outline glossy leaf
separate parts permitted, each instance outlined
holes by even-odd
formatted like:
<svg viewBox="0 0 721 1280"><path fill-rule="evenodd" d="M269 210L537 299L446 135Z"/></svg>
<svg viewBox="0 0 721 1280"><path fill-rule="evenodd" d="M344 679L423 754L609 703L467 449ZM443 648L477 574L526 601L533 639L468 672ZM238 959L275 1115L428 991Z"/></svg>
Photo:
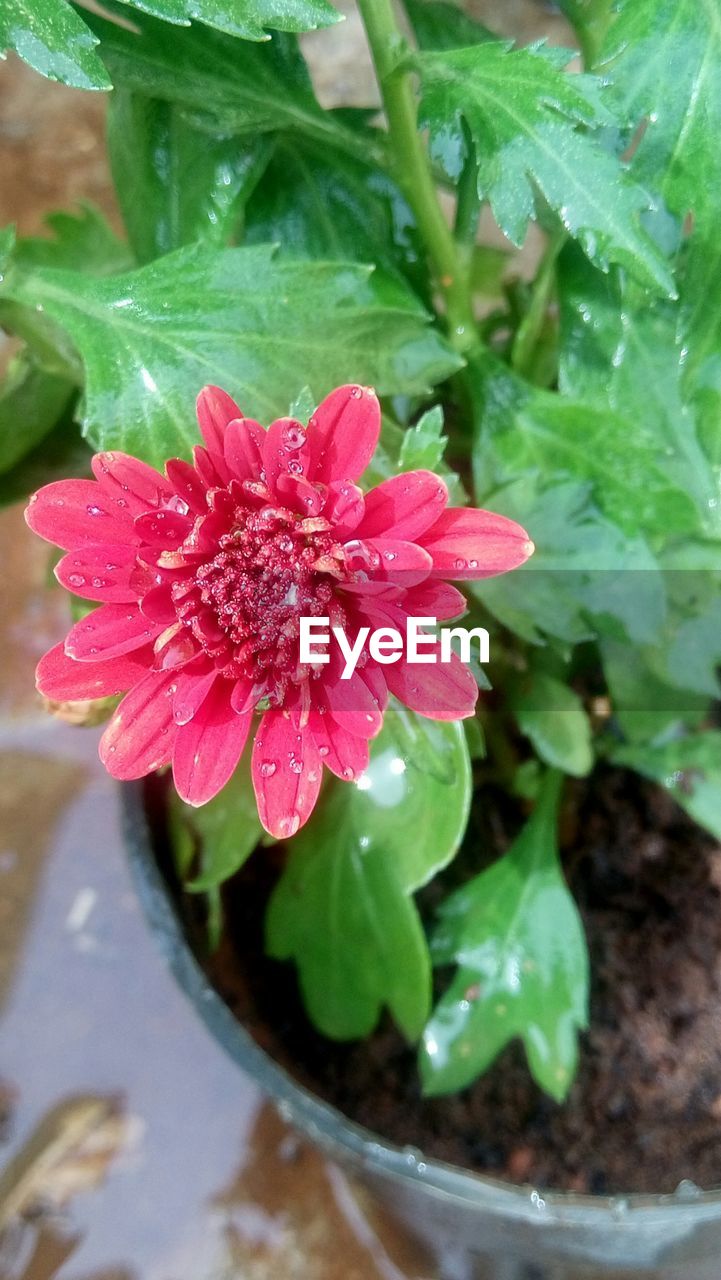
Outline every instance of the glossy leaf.
<svg viewBox="0 0 721 1280"><path fill-rule="evenodd" d="M470 800L470 770L465 739L460 723L434 723L393 704L386 714L383 730L372 746L371 763L357 783L330 782L312 819L290 843L287 867L271 899L267 920L267 950L277 959L295 959L306 1006L313 1022L324 1034L340 1039L360 1037L372 1031L385 1004L409 1041L418 1037L428 1014L430 999L430 965L425 938L411 894L452 858L465 828Z"/></svg>
<svg viewBox="0 0 721 1280"><path fill-rule="evenodd" d="M116 85L153 98L175 103L211 132L249 133L255 138L258 133L284 129L316 138L327 145L347 150L363 158L372 158L374 147L363 134L345 124L335 113L322 110L314 95L308 72L295 38L278 34L263 44L245 42L195 23L189 27L174 27L145 15L133 15L134 32L91 13L86 18L101 40L99 51ZM110 4L111 12L119 13L118 6Z"/></svg>
<svg viewBox="0 0 721 1280"><path fill-rule="evenodd" d="M184 849L185 877L189 875L196 855L200 855L198 870L184 885L190 892L208 892L218 887L238 871L256 847L262 835L248 764L241 763L226 786L213 800L196 809L183 803L172 788L170 792L170 831L173 842L180 851Z"/></svg>
<svg viewBox="0 0 721 1280"><path fill-rule="evenodd" d="M531 670L518 680L511 690L510 704L521 732L530 739L539 757L547 764L574 776L584 776L590 772L593 762L590 722L578 695L564 682L543 671Z"/></svg>
<svg viewBox="0 0 721 1280"><path fill-rule="evenodd" d="M628 767L661 784L697 822L708 829L716 838L721 839L721 731L710 730L693 735L675 739L658 746L630 745L617 749L613 756L614 762Z"/></svg>
<svg viewBox="0 0 721 1280"><path fill-rule="evenodd" d="M716 0L618 0L616 17L611 26L602 53L602 69L610 74L612 97L620 118L634 130L644 121L645 128L634 155L633 169L640 181L659 191L670 208L681 217L692 211L699 226L706 231L716 227L721 200L721 154L717 145L721 126L721 83L717 74L721 53L721 20Z"/></svg>
<svg viewBox="0 0 721 1280"><path fill-rule="evenodd" d="M457 971L448 990L443 994L425 1030L420 1061L424 1092L435 1095L463 1088L485 1071L509 1041L519 1036L524 1043L531 1071L538 1084L558 1102L566 1096L577 1066L577 1032L587 1026L588 958L580 917L564 881L558 857L556 829L560 776L548 775L532 817L506 855L460 889L443 904L432 946L433 961L440 965L457 964Z"/></svg>
<svg viewBox="0 0 721 1280"><path fill-rule="evenodd" d="M683 344L677 332L677 308L659 303L651 309L638 290L624 286L617 276L606 278L593 271L577 251L570 247L563 253L559 266L559 290L561 302L561 333L560 390L568 395L587 398L621 415L636 450L639 441L655 442L653 465L646 474L653 485L658 481L652 477L660 467L676 490L681 490L695 502L698 527L715 536L721 535L721 486L699 443L693 410L687 402L683 389L684 366L696 353ZM667 533L690 530L687 517L680 524L674 513L680 509L677 497L667 503L660 496L659 515ZM639 523L645 523L644 515L638 513Z"/></svg>
<svg viewBox="0 0 721 1280"><path fill-rule="evenodd" d="M196 240L222 248L232 240L247 201L269 161L273 143L268 135L240 139L232 134L210 133L194 126L177 105L116 88L109 101L108 141L112 172L128 235L141 264Z"/></svg>
<svg viewBox="0 0 721 1280"><path fill-rule="evenodd" d="M599 100L599 82L590 77L564 74L562 68L571 56L567 51L538 46L513 50L507 42L492 41L469 48L419 55L417 61L422 80L421 122L431 129L433 154L453 180L459 177L464 159L463 120L470 131L478 157L478 189L481 196L488 199L498 224L514 243L521 244L535 209L535 194L538 190L590 258L605 270L612 262L622 265L645 286L662 294L673 294L674 284L665 260L640 224L640 213L649 206L649 197L626 176L620 164L592 131L609 119Z"/></svg>
<svg viewBox="0 0 721 1280"><path fill-rule="evenodd" d="M78 425L67 415L63 415L46 436L6 472L0 474L0 506L27 500L27 496L43 485L62 479L90 476L91 452L81 437Z"/></svg>
<svg viewBox="0 0 721 1280"><path fill-rule="evenodd" d="M14 254L15 262L29 268L51 267L74 270L95 276L108 275L128 269L133 264L128 245L116 235L99 209L88 202L81 202L77 212L57 211L47 214L44 221L48 234L41 237L25 237L17 241Z"/></svg>
<svg viewBox="0 0 721 1280"><path fill-rule="evenodd" d="M23 350L10 365L0 388L0 473L7 472L36 447L41 440L50 432L68 409L75 390L73 383L58 375L45 371Z"/></svg>
<svg viewBox="0 0 721 1280"><path fill-rule="evenodd" d="M0 272L4 271L7 262L8 262L16 240L15 228L11 225L0 229Z"/></svg>
<svg viewBox="0 0 721 1280"><path fill-rule="evenodd" d="M611 19L614 0L558 0L559 7L573 25L578 36L586 68L590 70L594 69Z"/></svg>
<svg viewBox="0 0 721 1280"><path fill-rule="evenodd" d="M438 405L424 413L415 425L404 432L399 455L399 469L403 471L408 470L424 469L438 472L441 465L447 441L443 431L444 419L442 406Z"/></svg>
<svg viewBox="0 0 721 1280"><path fill-rule="evenodd" d="M699 452L697 444L683 435L672 446L658 428L653 413L648 412L638 421L638 414L617 411L606 403L598 385L593 396L575 399L529 386L489 357L473 362L472 389L476 411L474 471L479 489L487 488L496 474L496 484L518 475L519 471L538 471L548 479L551 473L563 474L591 484L595 501L606 516L632 536L641 530L648 536L666 539L670 534L695 533L699 528L700 513L680 475L684 450ZM699 475L704 476L704 459L699 457Z"/></svg>
<svg viewBox="0 0 721 1280"><path fill-rule="evenodd" d="M181 26L196 21L245 40L262 41L266 39L268 30L291 32L309 31L339 22L343 17L325 0L233 0L232 5L225 0L121 0L126 4L156 17Z"/></svg>
<svg viewBox="0 0 721 1280"><path fill-rule="evenodd" d="M457 3L447 3L443 0L404 0L404 7L420 49L433 51L452 49L496 39L492 32L468 16Z"/></svg>
<svg viewBox="0 0 721 1280"><path fill-rule="evenodd" d="M246 413L266 422L286 412L301 380L309 382L317 398L347 380L375 385L380 393L424 392L460 365L411 295L400 285L357 265L284 261L267 246L212 251L192 245L131 273L105 280L90 279L77 273L46 270L19 272L6 276L5 291L17 301L42 305L51 318L66 329L81 354L87 375L84 430L94 447L123 449L154 463L188 451L197 440L193 404L200 387L209 382L223 385L238 399Z"/></svg>
<svg viewBox="0 0 721 1280"><path fill-rule="evenodd" d="M652 744L657 740L675 736L685 727L697 727L707 714L709 696L673 687L651 668L649 655L641 648L605 638L601 645L603 671L612 705L614 721L620 728L625 738L630 742ZM677 669L678 676L683 679L686 668L683 663Z"/></svg>
<svg viewBox="0 0 721 1280"><path fill-rule="evenodd" d="M524 522L537 547L531 560L512 574L468 585L472 593L507 627L530 643L542 643L549 636L567 643L577 643L605 634L647 644L659 639L666 615L666 600L663 576L643 537L629 537L599 512L587 486L569 479L557 478L545 483L540 475L529 474L482 498L489 508Z"/></svg>
<svg viewBox="0 0 721 1280"><path fill-rule="evenodd" d="M0 7L0 51L12 48L32 67L46 77L80 89L109 89L112 83L96 51L97 37L91 29L84 9L78 10L65 0L2 0ZM135 20L137 11L183 26L196 21L245 40L265 41L269 30L292 32L310 31L340 21L342 17L326 0L235 0L229 5L226 0L124 0L120 7L112 5L112 0L105 7L120 13L127 20ZM126 5L131 6L135 13L126 13Z"/></svg>
<svg viewBox="0 0 721 1280"><path fill-rule="evenodd" d="M101 90L110 88L110 82L102 62L95 52L97 40L82 19L65 0L2 0L0 7L0 54L8 48L13 50L32 67L46 77L77 88Z"/></svg>
<svg viewBox="0 0 721 1280"><path fill-rule="evenodd" d="M682 393L688 405L692 408L697 426L697 434L718 484L721 476L721 325L721 239L714 228L706 240L694 235L690 245L681 279L678 324L679 343L684 354L682 373Z"/></svg>
<svg viewBox="0 0 721 1280"><path fill-rule="evenodd" d="M394 182L378 168L313 142L281 137L267 171L249 205L245 221L246 243L279 243L287 253L310 258L355 261L376 264L392 274L404 274L422 290L424 279L422 256L411 211Z"/></svg>

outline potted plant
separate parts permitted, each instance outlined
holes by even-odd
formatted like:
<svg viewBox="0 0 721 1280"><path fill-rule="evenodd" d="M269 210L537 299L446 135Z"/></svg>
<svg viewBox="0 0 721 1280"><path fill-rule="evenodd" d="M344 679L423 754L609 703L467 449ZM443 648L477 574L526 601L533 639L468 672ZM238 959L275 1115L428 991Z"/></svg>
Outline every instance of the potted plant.
<svg viewBox="0 0 721 1280"><path fill-rule="evenodd" d="M51 704L89 702L109 772L127 782L128 838L148 912L181 980L214 1033L313 1139L369 1177L421 1235L454 1239L461 1265L498 1277L627 1274L714 1277L721 1235L721 1039L718 1022L720 763L716 705L721 647L721 339L717 317L721 23L711 0L563 0L583 66L569 48L512 45L443 0L358 0L384 111L320 107L296 35L340 18L326 0L218 7L210 0L103 4L103 16L62 0L43 0L32 13L0 0L0 38L44 74L82 88L108 91L108 149L128 239L118 239L93 208L53 214L46 239L0 232L0 324L19 344L0 396L0 475L5 496L27 496L29 526L63 551L54 572L76 601L69 635L40 661L37 686Z"/></svg>

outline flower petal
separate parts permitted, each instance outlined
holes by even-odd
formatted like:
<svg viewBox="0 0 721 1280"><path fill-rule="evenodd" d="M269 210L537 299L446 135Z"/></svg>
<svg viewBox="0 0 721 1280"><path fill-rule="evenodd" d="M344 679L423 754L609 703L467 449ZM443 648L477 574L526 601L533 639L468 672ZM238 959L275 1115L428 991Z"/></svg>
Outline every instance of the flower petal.
<svg viewBox="0 0 721 1280"><path fill-rule="evenodd" d="M323 488L319 486L314 486L302 475L294 475L290 473L281 473L275 481L275 490L281 504L300 514L305 518L311 518L320 514L323 509Z"/></svg>
<svg viewBox="0 0 721 1280"><path fill-rule="evenodd" d="M364 540L354 539L344 544L345 562L347 567L357 573L357 581L342 584L345 589L362 592L369 583L390 584L407 588L419 583L428 577L433 567L433 560L427 551L416 543L390 538L369 538Z"/></svg>
<svg viewBox="0 0 721 1280"><path fill-rule="evenodd" d="M365 514L356 532L358 537L365 539L370 537L397 538L412 541L432 525L439 517L447 504L448 492L446 485L438 476L428 470L418 470L391 477L365 495Z"/></svg>
<svg viewBox="0 0 721 1280"><path fill-rule="evenodd" d="M313 734L307 724L303 729L294 724L289 714L285 710L274 709L265 713L256 734L252 757L252 776L261 823L270 834L279 839L289 838L307 821L315 805L320 789L322 773L322 762Z"/></svg>
<svg viewBox="0 0 721 1280"><path fill-rule="evenodd" d="M190 509L196 514L203 514L207 508L207 487L194 467L186 461L181 459L172 459L165 463L165 468L169 484L174 494L187 503Z"/></svg>
<svg viewBox="0 0 721 1280"><path fill-rule="evenodd" d="M108 604L100 607L74 625L65 640L65 652L69 657L79 661L102 661L117 657L149 643L160 633L161 628L144 617L138 608L115 604Z"/></svg>
<svg viewBox="0 0 721 1280"><path fill-rule="evenodd" d="M231 682L222 679L216 681L191 720L178 729L173 752L173 779L180 798L189 804L197 807L208 802L225 786L236 768L246 742L253 714L239 715L230 707Z"/></svg>
<svg viewBox="0 0 721 1280"><path fill-rule="evenodd" d="M323 509L323 513L333 526L334 536L341 542L354 533L363 518L365 503L363 492L358 486L347 480L333 482L328 488L327 497Z"/></svg>
<svg viewBox="0 0 721 1280"><path fill-rule="evenodd" d="M59 480L44 487L31 497L25 513L26 522L33 531L48 541L67 550L100 543L137 544L138 540L129 511L119 508L96 481L80 479Z"/></svg>
<svg viewBox="0 0 721 1280"><path fill-rule="evenodd" d="M367 740L350 734L336 723L330 715L321 715L315 708L310 711L309 725L323 764L327 767L338 777L346 781L354 781L367 768L369 759L369 745Z"/></svg>
<svg viewBox="0 0 721 1280"><path fill-rule="evenodd" d="M237 418L228 423L225 434L224 445L225 459L232 476L241 481L248 479L258 479L262 468L262 453L266 432L260 424L252 419Z"/></svg>
<svg viewBox="0 0 721 1280"><path fill-rule="evenodd" d="M478 692L476 681L470 671L454 652L450 663L412 664L402 661L384 668L384 673L390 692L412 710L430 718L440 720L451 720L468 717L474 713ZM430 655L431 648L423 650Z"/></svg>
<svg viewBox="0 0 721 1280"><path fill-rule="evenodd" d="M298 477L305 475L309 463L310 453L307 442L307 433L301 423L294 419L286 417L273 422L266 433L263 448L263 468L265 475L265 481L271 491L275 490L276 482L281 475L289 474Z"/></svg>
<svg viewBox="0 0 721 1280"><path fill-rule="evenodd" d="M376 448L380 431L380 406L372 388L349 385L338 388L322 401L308 423L308 443L310 458L307 474L312 481L330 484L334 480L357 480L368 464Z"/></svg>
<svg viewBox="0 0 721 1280"><path fill-rule="evenodd" d="M455 587L444 581L428 579L422 583L409 589L400 603L406 614L413 617L430 616L442 621L460 618L467 611L468 605L465 596Z"/></svg>
<svg viewBox="0 0 721 1280"><path fill-rule="evenodd" d="M217 386L207 385L200 393L197 399L196 408L200 430L214 465L221 479L227 481L230 475L225 459L224 444L225 432L229 422L243 417L239 407L227 393Z"/></svg>
<svg viewBox="0 0 721 1280"><path fill-rule="evenodd" d="M106 544L98 546L89 546L66 553L56 566L54 572L58 582L68 590L85 599L111 603L126 603L137 600L137 594L130 584L136 564L135 548L125 545Z"/></svg>
<svg viewBox="0 0 721 1280"><path fill-rule="evenodd" d="M125 453L112 451L95 454L91 462L93 473L105 493L111 497L117 505L128 510L134 516L157 506L172 496L165 477L151 466Z"/></svg>
<svg viewBox="0 0 721 1280"><path fill-rule="evenodd" d="M64 644L60 643L52 648L41 658L36 670L36 686L42 695L54 701L83 701L115 696L131 688L148 673L153 661L152 647L133 653L132 657L121 657L113 660L100 662L80 662L68 656L65 652Z"/></svg>
<svg viewBox="0 0 721 1280"><path fill-rule="evenodd" d="M504 516L481 509L467 508L448 508L431 528L420 537L420 543L431 553L433 560L432 576L459 580L489 577L514 569L524 563L535 549L525 530L514 521Z"/></svg>
<svg viewBox="0 0 721 1280"><path fill-rule="evenodd" d="M322 674L322 691L317 697L323 700L328 712L341 728L358 737L367 738L374 738L382 727L382 712L377 700L358 669L346 680L335 674L332 663L326 669L330 674Z"/></svg>
<svg viewBox="0 0 721 1280"><path fill-rule="evenodd" d="M192 532L194 523L190 516L168 509L159 509L142 514L135 519L135 528L138 538L145 544L171 550L177 549Z"/></svg>
<svg viewBox="0 0 721 1280"><path fill-rule="evenodd" d="M130 780L144 776L170 762L176 731L172 716L172 695L174 684L172 673L162 672L150 672L125 696L112 717L100 741L99 748L100 757L110 775L121 780Z"/></svg>
<svg viewBox="0 0 721 1280"><path fill-rule="evenodd" d="M204 657L190 664L178 673L173 702L175 724L179 726L186 724L194 717L204 702L219 674L213 663Z"/></svg>

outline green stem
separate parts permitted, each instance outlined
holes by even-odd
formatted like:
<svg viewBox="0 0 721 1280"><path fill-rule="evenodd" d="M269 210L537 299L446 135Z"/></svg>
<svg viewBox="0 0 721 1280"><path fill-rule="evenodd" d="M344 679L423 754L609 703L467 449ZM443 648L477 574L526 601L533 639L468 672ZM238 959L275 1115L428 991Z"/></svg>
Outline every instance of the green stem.
<svg viewBox="0 0 721 1280"><path fill-rule="evenodd" d="M545 322L547 310L555 283L556 260L567 238L566 232L560 227L550 238L533 283L530 304L516 332L511 353L511 365L515 371L525 377L530 377L533 370L536 350Z"/></svg>
<svg viewBox="0 0 721 1280"><path fill-rule="evenodd" d="M478 166L475 145L464 120L462 124L465 144L466 157L459 182L454 230L455 237L466 274L470 274L481 208L481 200L478 190Z"/></svg>
<svg viewBox="0 0 721 1280"><path fill-rule="evenodd" d="M463 268L452 233L441 207L426 151L418 129L417 114L410 71L399 64L404 46L403 38L397 24L391 0L359 0L359 8L369 42L384 105L396 178L413 211L421 235L432 263L435 276L444 299L451 342L461 352L468 351L478 341L467 274Z"/></svg>

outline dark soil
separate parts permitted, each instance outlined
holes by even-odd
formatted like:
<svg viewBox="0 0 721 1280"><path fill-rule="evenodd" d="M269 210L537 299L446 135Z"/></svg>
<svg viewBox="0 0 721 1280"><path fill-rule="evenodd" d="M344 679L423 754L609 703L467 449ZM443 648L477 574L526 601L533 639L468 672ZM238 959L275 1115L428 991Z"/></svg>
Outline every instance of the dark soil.
<svg viewBox="0 0 721 1280"><path fill-rule="evenodd" d="M520 1043L509 1046L486 1076L459 1096L422 1100L412 1053L388 1023L367 1042L337 1045L313 1032L299 1002L293 967L261 959L264 904L277 872L278 851L256 855L226 889L227 938L208 968L213 983L259 1042L303 1082L354 1119L400 1145L411 1144L432 1156L517 1182L592 1193L672 1191L683 1178L708 1188L721 1182L721 846L701 833L665 794L622 771L605 770L590 784L578 784L564 830L566 872L584 919L592 956L591 1030L582 1038L579 1073L568 1100L561 1107L542 1094L530 1078ZM490 805L483 797L497 854L506 846L520 817ZM435 883L420 906L430 914L439 886ZM462 854L451 873L456 878L464 871Z"/></svg>

